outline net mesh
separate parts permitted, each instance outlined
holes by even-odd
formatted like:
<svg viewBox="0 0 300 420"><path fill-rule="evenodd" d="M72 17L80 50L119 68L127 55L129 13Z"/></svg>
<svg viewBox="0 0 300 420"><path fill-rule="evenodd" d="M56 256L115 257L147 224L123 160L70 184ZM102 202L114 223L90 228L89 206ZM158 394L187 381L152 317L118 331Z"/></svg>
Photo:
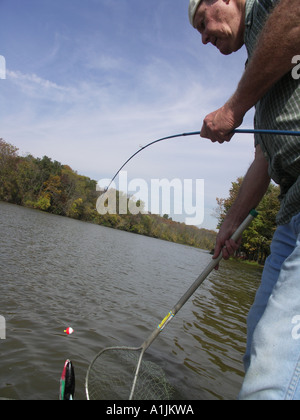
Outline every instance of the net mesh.
<svg viewBox="0 0 300 420"><path fill-rule="evenodd" d="M129 398L138 361L140 355L140 351L136 351L123 349L110 349L100 354L91 367L88 377L87 386L90 400L128 400ZM168 400L172 398L173 388L168 382L163 371L159 366L152 362L142 360L133 397L134 400Z"/></svg>

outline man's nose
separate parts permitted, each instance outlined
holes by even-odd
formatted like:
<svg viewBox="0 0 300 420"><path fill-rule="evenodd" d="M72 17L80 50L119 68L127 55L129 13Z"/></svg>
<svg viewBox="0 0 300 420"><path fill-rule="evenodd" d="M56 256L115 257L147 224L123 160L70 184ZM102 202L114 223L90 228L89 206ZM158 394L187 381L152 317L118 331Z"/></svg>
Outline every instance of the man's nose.
<svg viewBox="0 0 300 420"><path fill-rule="evenodd" d="M205 45L209 43L209 39L210 39L208 34L207 34L205 30L201 35L202 37L202 43Z"/></svg>

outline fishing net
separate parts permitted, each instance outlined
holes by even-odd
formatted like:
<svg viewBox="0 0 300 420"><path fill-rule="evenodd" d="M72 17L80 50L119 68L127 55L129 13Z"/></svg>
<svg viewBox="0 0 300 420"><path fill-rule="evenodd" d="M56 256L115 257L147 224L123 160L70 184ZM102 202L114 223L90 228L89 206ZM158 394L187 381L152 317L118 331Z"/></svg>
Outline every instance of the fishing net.
<svg viewBox="0 0 300 420"><path fill-rule="evenodd" d="M123 348L113 348L101 352L91 365L86 380L86 388L88 399L93 400L128 400L132 391L134 378L140 356L140 352ZM171 400L173 393L173 388L168 382L163 371L159 366L152 362L142 360L139 370L132 398L134 400Z"/></svg>
<svg viewBox="0 0 300 420"><path fill-rule="evenodd" d="M113 347L107 348L98 353L89 366L87 373L85 386L87 399L122 400L167 400L172 398L172 388L168 383L162 369L154 363L143 360L144 353L192 295L221 260L222 258L222 252L219 257L211 261L173 308L144 342L139 348L121 347ZM250 225L252 220L259 214L253 209L248 216L231 237L235 242L239 239L245 229Z"/></svg>

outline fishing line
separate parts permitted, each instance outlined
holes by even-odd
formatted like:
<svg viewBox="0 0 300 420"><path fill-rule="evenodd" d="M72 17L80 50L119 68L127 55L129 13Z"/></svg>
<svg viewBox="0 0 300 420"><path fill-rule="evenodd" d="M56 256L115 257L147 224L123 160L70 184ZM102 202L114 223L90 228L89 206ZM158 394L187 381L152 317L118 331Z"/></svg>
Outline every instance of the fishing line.
<svg viewBox="0 0 300 420"><path fill-rule="evenodd" d="M142 147L129 157L123 165L121 166L113 177L109 184L105 189L105 193L107 191L115 179L123 168L137 155L147 148L155 144L163 141L181 137L200 135L201 131L196 131L194 132L188 132L169 136L158 139L155 140ZM262 134L277 135L296 136L300 136L300 131L278 130L256 129L236 129L232 132L235 134Z"/></svg>

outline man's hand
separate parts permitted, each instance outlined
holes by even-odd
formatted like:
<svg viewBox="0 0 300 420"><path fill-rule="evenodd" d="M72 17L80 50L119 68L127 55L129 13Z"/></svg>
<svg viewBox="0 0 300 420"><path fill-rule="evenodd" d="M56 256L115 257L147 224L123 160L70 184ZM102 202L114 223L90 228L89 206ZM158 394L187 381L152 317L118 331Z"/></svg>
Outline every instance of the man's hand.
<svg viewBox="0 0 300 420"><path fill-rule="evenodd" d="M206 116L204 120L202 129L201 130L201 137L208 138L213 142L217 142L222 143L226 141L229 142L233 135L233 130L241 125L243 121L244 112L236 112L230 99L224 106Z"/></svg>
<svg viewBox="0 0 300 420"><path fill-rule="evenodd" d="M222 251L223 259L228 259L239 247L241 243L241 239L236 242L230 239L233 234L249 213L250 210L256 208L267 190L270 182L270 178L268 172L268 163L259 144L256 148L255 158L247 173L239 190L238 195L234 203L228 212L217 236L214 254L212 258L216 259Z"/></svg>
<svg viewBox="0 0 300 420"><path fill-rule="evenodd" d="M216 243L214 251L213 259L217 259L222 251L223 259L227 260L237 251L241 244L241 237L238 242L233 241L235 240L230 239L233 234L236 230L238 226L232 224L230 219L227 218L223 224L217 236ZM218 269L218 266L215 268Z"/></svg>

